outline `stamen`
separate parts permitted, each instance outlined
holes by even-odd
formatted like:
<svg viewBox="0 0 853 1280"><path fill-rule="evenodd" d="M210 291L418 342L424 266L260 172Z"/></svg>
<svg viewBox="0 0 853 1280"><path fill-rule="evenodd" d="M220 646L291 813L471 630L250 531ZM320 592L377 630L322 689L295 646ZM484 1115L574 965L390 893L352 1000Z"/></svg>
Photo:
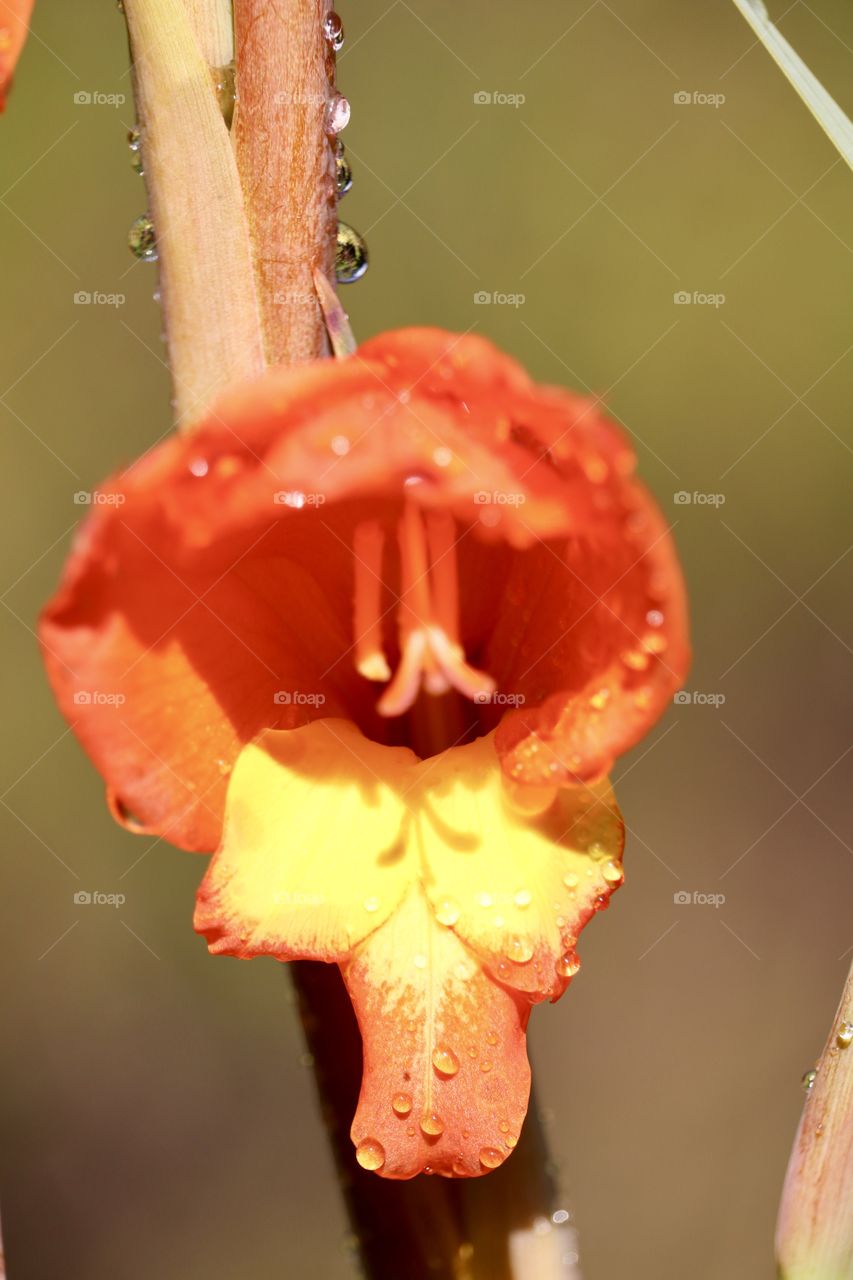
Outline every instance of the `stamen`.
<svg viewBox="0 0 853 1280"><path fill-rule="evenodd" d="M406 502L398 527L400 562L400 602L398 613L400 664L377 705L377 712L386 717L403 715L415 703L422 685L430 695L444 694L453 688L477 703L488 701L497 686L491 677L467 664L459 637L458 586L455 524L450 514L431 512L424 516L414 502ZM356 526L353 549L356 557L355 584L356 667L362 675L374 680L390 680L390 671L382 648L381 625L381 595L382 529L372 520Z"/></svg>
<svg viewBox="0 0 853 1280"><path fill-rule="evenodd" d="M355 663L357 671L369 680L383 682L391 679L391 672L383 650L381 620L382 562L384 534L378 521L366 521L356 527L353 541L355 586L354 605Z"/></svg>

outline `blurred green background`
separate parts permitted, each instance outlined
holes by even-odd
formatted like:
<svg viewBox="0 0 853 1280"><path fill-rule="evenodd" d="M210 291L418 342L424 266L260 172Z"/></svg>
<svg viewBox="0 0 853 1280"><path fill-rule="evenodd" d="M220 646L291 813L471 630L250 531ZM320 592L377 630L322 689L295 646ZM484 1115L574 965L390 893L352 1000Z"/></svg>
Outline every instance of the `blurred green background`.
<svg viewBox="0 0 853 1280"><path fill-rule="evenodd" d="M414 322L478 330L522 358L536 378L598 391L635 440L642 471L674 523L691 589L696 660L686 687L690 695L618 769L617 788L629 827L627 888L582 940L583 971L563 1002L533 1014L533 1065L588 1280L771 1280L774 1213L803 1095L798 1081L821 1049L852 953L850 824L851 667L850 430L853 192L848 171L727 0L545 0L538 5L363 0L341 10L349 35L338 78L354 109L346 140L356 177L343 214L368 237L371 271L345 295L358 336ZM125 233L146 202L124 140L133 119L123 19L106 0L42 1L0 132L0 329L5 536L1 546L4 732L0 751L4 868L0 917L6 960L3 984L2 1195L12 1280L256 1279L353 1276L346 1229L287 985L276 963L212 960L189 924L202 860L120 831L103 807L101 783L59 718L43 678L32 630L83 510L72 500L169 428L168 387L152 267L131 259ZM853 11L845 0L774 3L770 12L848 112L853 113ZM122 908L75 906L78 888L126 895ZM77 291L125 295L121 306L75 304ZM119 107L74 101L77 93L127 95ZM680 493L723 496L724 502L674 502ZM725 894L718 907L693 901L693 894Z"/></svg>

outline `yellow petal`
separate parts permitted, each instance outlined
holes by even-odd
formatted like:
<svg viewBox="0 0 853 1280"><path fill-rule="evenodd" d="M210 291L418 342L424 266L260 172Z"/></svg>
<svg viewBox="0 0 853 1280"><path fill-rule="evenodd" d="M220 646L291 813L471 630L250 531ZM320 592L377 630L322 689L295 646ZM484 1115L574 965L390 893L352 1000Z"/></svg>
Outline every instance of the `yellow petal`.
<svg viewBox="0 0 853 1280"><path fill-rule="evenodd" d="M210 950L244 957L267 954L281 958L340 959L396 909L414 873L407 851L407 811L399 791L389 781L408 770L415 758L408 749L384 747L366 740L348 720L323 720L291 731L266 731L240 754L229 785L223 841L199 889L194 927L208 937Z"/></svg>
<svg viewBox="0 0 853 1280"><path fill-rule="evenodd" d="M622 882L623 824L608 782L553 790L552 803L540 797L538 806L547 805L543 812L526 812L523 793L514 801L501 772L490 735L420 765L421 785L408 799L421 811L422 848L428 869L427 890L438 919L451 926L481 956L498 979L537 998L559 996L579 966L574 949L580 931L594 912L606 906L611 892Z"/></svg>

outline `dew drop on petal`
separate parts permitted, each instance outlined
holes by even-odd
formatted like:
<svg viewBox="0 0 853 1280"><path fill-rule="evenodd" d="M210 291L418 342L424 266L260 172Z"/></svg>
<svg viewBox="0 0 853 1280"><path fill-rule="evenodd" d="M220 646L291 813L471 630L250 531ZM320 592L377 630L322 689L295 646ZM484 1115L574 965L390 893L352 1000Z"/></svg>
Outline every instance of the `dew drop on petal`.
<svg viewBox="0 0 853 1280"><path fill-rule="evenodd" d="M518 935L509 939L505 953L510 960L517 964L526 964L532 959L534 952L533 946L529 939L524 936Z"/></svg>
<svg viewBox="0 0 853 1280"><path fill-rule="evenodd" d="M634 671L644 671L648 668L650 661L649 654L641 650L634 649L625 651L622 655L622 661L626 667Z"/></svg>
<svg viewBox="0 0 853 1280"><path fill-rule="evenodd" d="M410 1114L413 1105L411 1096L406 1093L402 1092L394 1095L391 1100L391 1107L395 1114L401 1117L404 1117Z"/></svg>
<svg viewBox="0 0 853 1280"><path fill-rule="evenodd" d="M372 913L378 910L381 901L375 896L369 896L364 900L363 905L365 911Z"/></svg>
<svg viewBox="0 0 853 1280"><path fill-rule="evenodd" d="M846 1021L840 1025L837 1035L836 1042L838 1047L844 1049L848 1048L853 1041L853 1023Z"/></svg>
<svg viewBox="0 0 853 1280"><path fill-rule="evenodd" d="M563 880L564 885L569 889L572 890L576 889L578 884L578 878L576 874L569 872L564 875Z"/></svg>
<svg viewBox="0 0 853 1280"><path fill-rule="evenodd" d="M612 859L604 863L602 870L602 874L606 882L611 885L616 885L621 884L624 878L624 873L621 864Z"/></svg>
<svg viewBox="0 0 853 1280"><path fill-rule="evenodd" d="M498 1126L501 1132L505 1134L509 1132L509 1125L507 1121L501 1121Z"/></svg>
<svg viewBox="0 0 853 1280"><path fill-rule="evenodd" d="M445 1046L437 1046L432 1053L432 1063L437 1072L442 1076L451 1077L457 1074L460 1065L458 1057L452 1050Z"/></svg>
<svg viewBox="0 0 853 1280"><path fill-rule="evenodd" d="M607 688L602 688L592 695L589 700L589 705L593 710L600 711L604 709L610 698L610 690Z"/></svg>
<svg viewBox="0 0 853 1280"><path fill-rule="evenodd" d="M514 894L514 902L517 907L522 908L529 906L532 900L532 896L529 890L521 889Z"/></svg>
<svg viewBox="0 0 853 1280"><path fill-rule="evenodd" d="M505 1144L510 1150L514 1149L517 1144L518 1140L517 1136L510 1134L509 1133L505 1139Z"/></svg>
<svg viewBox="0 0 853 1280"><path fill-rule="evenodd" d="M817 1076L817 1072L814 1068L806 1072L805 1072L801 1079L801 1086L806 1093L810 1092L814 1085Z"/></svg>
<svg viewBox="0 0 853 1280"><path fill-rule="evenodd" d="M500 1166L503 1162L504 1157L499 1149L492 1147L482 1147L479 1153L479 1159L482 1166L488 1169L494 1169Z"/></svg>
<svg viewBox="0 0 853 1280"><path fill-rule="evenodd" d="M424 1115L420 1121L420 1128L425 1135L433 1137L438 1136L443 1132L444 1128L443 1122L436 1112L431 1112Z"/></svg>
<svg viewBox="0 0 853 1280"><path fill-rule="evenodd" d="M351 189L353 180L352 171L349 161L346 155L343 142L338 138L335 149L335 167L336 189L338 197L342 197Z"/></svg>
<svg viewBox="0 0 853 1280"><path fill-rule="evenodd" d="M477 897L477 901L478 905L484 908L487 908L493 905L493 900L492 895L487 892L481 892Z"/></svg>
<svg viewBox="0 0 853 1280"><path fill-rule="evenodd" d="M556 970L559 976L567 978L571 978L576 975L581 966L580 961L575 951L568 951L558 959L556 963Z"/></svg>
<svg viewBox="0 0 853 1280"><path fill-rule="evenodd" d="M486 1034L486 1040L489 1045L493 1046L498 1043L498 1037L496 1033L491 1031Z"/></svg>
<svg viewBox="0 0 853 1280"><path fill-rule="evenodd" d="M650 610L646 615L646 622L651 627L659 627L663 625L664 621L664 614L659 610Z"/></svg>
<svg viewBox="0 0 853 1280"><path fill-rule="evenodd" d="M493 1066L492 1062L488 1060L483 1060L480 1064L480 1070L485 1073L490 1072Z"/></svg>
<svg viewBox="0 0 853 1280"><path fill-rule="evenodd" d="M458 921L460 914L460 909L454 900L450 898L445 898L440 900L435 909L435 915L437 922L448 927L453 925Z"/></svg>
<svg viewBox="0 0 853 1280"><path fill-rule="evenodd" d="M366 1170L373 1171L380 1169L385 1164L385 1151L383 1147L376 1139L366 1138L357 1145L356 1152L356 1158L359 1164Z"/></svg>

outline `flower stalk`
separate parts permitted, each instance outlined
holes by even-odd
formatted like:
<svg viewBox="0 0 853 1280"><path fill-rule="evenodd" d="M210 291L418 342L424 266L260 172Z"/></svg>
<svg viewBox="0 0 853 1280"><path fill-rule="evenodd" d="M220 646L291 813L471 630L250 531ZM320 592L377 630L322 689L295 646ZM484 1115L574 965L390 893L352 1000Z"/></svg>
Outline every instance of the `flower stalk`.
<svg viewBox="0 0 853 1280"><path fill-rule="evenodd" d="M777 1225L776 1246L781 1280L850 1280L853 1275L853 1077L853 970L851 966L838 1009L811 1083L788 1166Z"/></svg>
<svg viewBox="0 0 853 1280"><path fill-rule="evenodd" d="M160 264L160 286L174 391L173 402L177 425L185 428L201 417L217 394L231 381L253 377L264 368L263 340L255 288L248 228L233 149L209 67L184 0L124 0L132 51L137 112L141 134L143 163Z"/></svg>

